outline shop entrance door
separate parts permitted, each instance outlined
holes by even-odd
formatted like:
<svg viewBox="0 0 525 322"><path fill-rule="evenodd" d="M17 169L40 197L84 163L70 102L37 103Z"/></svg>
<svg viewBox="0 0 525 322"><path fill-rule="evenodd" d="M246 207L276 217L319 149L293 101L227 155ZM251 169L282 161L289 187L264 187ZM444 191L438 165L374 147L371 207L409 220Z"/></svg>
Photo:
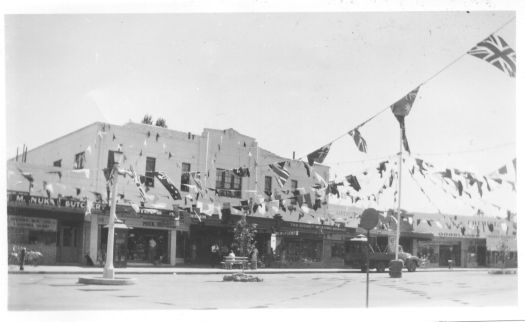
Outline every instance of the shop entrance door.
<svg viewBox="0 0 525 322"><path fill-rule="evenodd" d="M78 245L78 227L71 225L58 225L57 232L57 263L78 263L79 259L80 251Z"/></svg>
<svg viewBox="0 0 525 322"><path fill-rule="evenodd" d="M141 265L154 265L167 264L169 263L169 259L168 230L159 230L143 228L135 228L131 230L130 229L127 240L127 264L132 265L136 264Z"/></svg>
<svg viewBox="0 0 525 322"><path fill-rule="evenodd" d="M460 246L458 245L441 245L439 249L439 266L448 266L448 261L451 260L453 261L452 265L455 267L461 267Z"/></svg>
<svg viewBox="0 0 525 322"><path fill-rule="evenodd" d="M477 262L478 266L486 266L486 256L487 250L485 246L477 246Z"/></svg>

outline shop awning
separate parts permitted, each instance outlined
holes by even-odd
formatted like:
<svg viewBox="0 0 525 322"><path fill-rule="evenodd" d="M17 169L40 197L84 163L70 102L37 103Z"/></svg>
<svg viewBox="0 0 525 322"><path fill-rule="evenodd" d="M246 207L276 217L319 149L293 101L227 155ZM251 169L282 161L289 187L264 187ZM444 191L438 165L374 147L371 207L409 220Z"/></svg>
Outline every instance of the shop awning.
<svg viewBox="0 0 525 322"><path fill-rule="evenodd" d="M418 239L423 240L432 240L433 238L433 234L429 233L425 233L409 232L401 232L401 236L399 237L405 237Z"/></svg>

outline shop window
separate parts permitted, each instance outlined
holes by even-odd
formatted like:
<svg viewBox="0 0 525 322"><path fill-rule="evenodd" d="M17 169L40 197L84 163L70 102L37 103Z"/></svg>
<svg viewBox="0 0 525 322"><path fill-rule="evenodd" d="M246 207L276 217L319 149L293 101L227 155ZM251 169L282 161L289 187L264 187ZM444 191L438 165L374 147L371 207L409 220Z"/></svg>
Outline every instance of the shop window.
<svg viewBox="0 0 525 322"><path fill-rule="evenodd" d="M61 167L61 165L62 159L58 160L57 160L53 162L53 166L56 167Z"/></svg>
<svg viewBox="0 0 525 322"><path fill-rule="evenodd" d="M147 157L146 160L145 182L146 187L154 187L154 175L155 171L156 159L151 157Z"/></svg>
<svg viewBox="0 0 525 322"><path fill-rule="evenodd" d="M216 187L218 195L221 196L233 198L241 198L242 182L241 177L234 174L232 170L216 169Z"/></svg>
<svg viewBox="0 0 525 322"><path fill-rule="evenodd" d="M322 248L322 240L304 240L300 241L292 240L288 240L286 244L280 249L278 251L280 258L287 261L296 262L318 262L321 260Z"/></svg>
<svg viewBox="0 0 525 322"><path fill-rule="evenodd" d="M437 264L439 260L438 255L438 249L436 245L433 245L424 243L420 243L418 249L418 254L417 252L418 257L422 259L424 261L433 264Z"/></svg>
<svg viewBox="0 0 525 322"><path fill-rule="evenodd" d="M270 176L265 176L264 188L264 192L268 195L270 195L272 190L272 177Z"/></svg>
<svg viewBox="0 0 525 322"><path fill-rule="evenodd" d="M332 245L331 250L331 254L332 258L344 258L344 252L345 248L343 244L341 243L336 243Z"/></svg>
<svg viewBox="0 0 525 322"><path fill-rule="evenodd" d="M83 169L85 166L86 159L85 158L85 152L82 152L75 155L74 168L75 169Z"/></svg>
<svg viewBox="0 0 525 322"><path fill-rule="evenodd" d="M187 192L189 191L189 187L188 186L190 183L190 178L191 164L189 163L184 163L183 161L182 165L181 184L180 188L181 190L182 191Z"/></svg>

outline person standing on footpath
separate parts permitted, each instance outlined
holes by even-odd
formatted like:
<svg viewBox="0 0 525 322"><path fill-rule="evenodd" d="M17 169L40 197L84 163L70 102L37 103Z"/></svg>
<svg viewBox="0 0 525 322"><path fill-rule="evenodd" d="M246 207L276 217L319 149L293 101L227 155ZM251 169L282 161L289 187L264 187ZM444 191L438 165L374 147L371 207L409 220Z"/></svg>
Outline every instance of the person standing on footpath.
<svg viewBox="0 0 525 322"><path fill-rule="evenodd" d="M258 250L255 244L254 243L253 248L251 254L250 253L251 268L255 270L257 269L258 254Z"/></svg>
<svg viewBox="0 0 525 322"><path fill-rule="evenodd" d="M217 263L218 265L219 259L219 247L216 242L211 246L210 263L212 268L214 268Z"/></svg>
<svg viewBox="0 0 525 322"><path fill-rule="evenodd" d="M26 254L26 248L24 247L22 247L20 251L20 257L19 255L20 265L20 270L23 271L24 269L24 265Z"/></svg>
<svg viewBox="0 0 525 322"><path fill-rule="evenodd" d="M149 243L149 260L154 264L155 264L156 254L155 255L157 243L156 242L154 239L155 238L150 238Z"/></svg>

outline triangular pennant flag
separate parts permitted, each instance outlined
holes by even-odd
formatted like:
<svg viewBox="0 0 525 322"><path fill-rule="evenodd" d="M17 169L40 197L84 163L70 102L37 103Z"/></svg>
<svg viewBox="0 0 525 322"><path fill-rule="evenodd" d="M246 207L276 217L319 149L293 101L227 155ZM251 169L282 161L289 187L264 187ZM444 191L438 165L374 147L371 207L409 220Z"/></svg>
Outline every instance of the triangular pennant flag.
<svg viewBox="0 0 525 322"><path fill-rule="evenodd" d="M410 151L406 135L405 124L404 119L406 115L408 115L417 96L418 91L420 87L417 87L402 98L392 105L390 107L392 111L399 123L402 133L402 137L403 145L406 151L410 153Z"/></svg>
<svg viewBox="0 0 525 322"><path fill-rule="evenodd" d="M360 152L366 153L367 151L367 144L363 137L361 135L357 127L353 130L347 133L352 137L353 137L355 143Z"/></svg>
<svg viewBox="0 0 525 322"><path fill-rule="evenodd" d="M468 51L468 54L484 60L503 71L511 77L515 77L516 71L516 55L514 50L499 36L492 35L487 38Z"/></svg>
<svg viewBox="0 0 525 322"><path fill-rule="evenodd" d="M304 166L308 177L310 177L310 172L311 174L310 170L310 167L308 163L307 162L303 162L303 164Z"/></svg>
<svg viewBox="0 0 525 322"><path fill-rule="evenodd" d="M349 175L344 178L347 180L349 184L354 190L359 191L360 191L361 187L358 181L356 176L353 175Z"/></svg>
<svg viewBox="0 0 525 322"><path fill-rule="evenodd" d="M329 152L331 145L331 143L328 144L322 147L307 155L308 163L310 166L314 166L314 162L321 163L323 162Z"/></svg>

